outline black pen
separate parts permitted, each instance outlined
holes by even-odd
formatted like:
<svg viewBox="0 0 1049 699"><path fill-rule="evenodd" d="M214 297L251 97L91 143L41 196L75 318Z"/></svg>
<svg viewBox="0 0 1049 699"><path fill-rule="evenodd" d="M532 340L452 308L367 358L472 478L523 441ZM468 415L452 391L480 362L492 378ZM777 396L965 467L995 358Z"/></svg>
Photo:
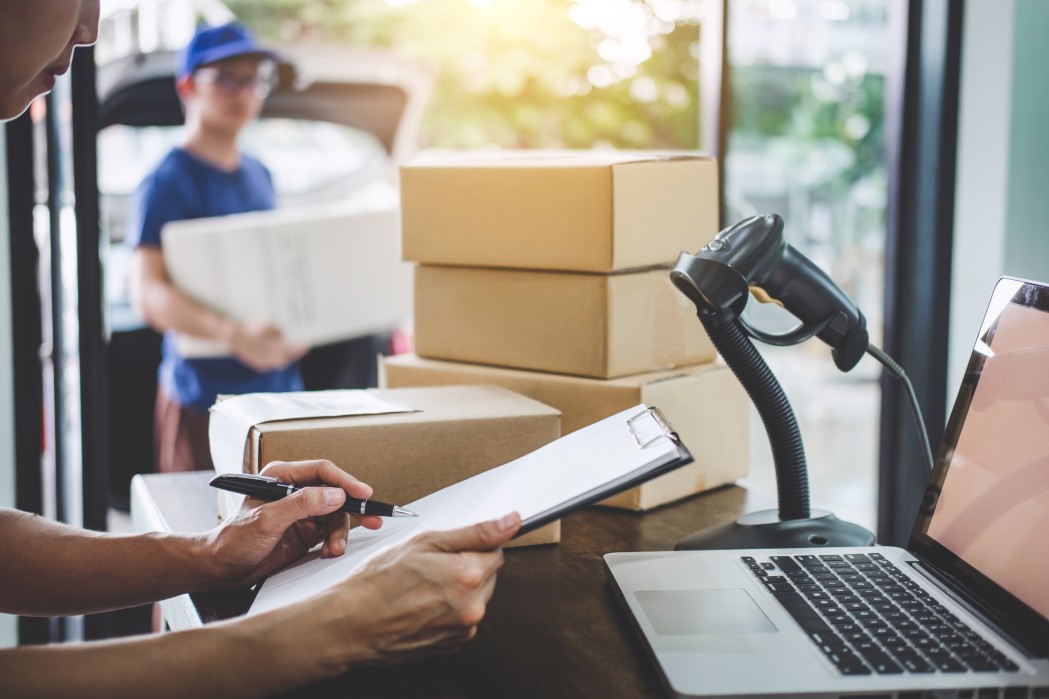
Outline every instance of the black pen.
<svg viewBox="0 0 1049 699"><path fill-rule="evenodd" d="M246 495L255 498L270 501L277 500L297 492L300 488L291 484L280 482L277 478L251 474L220 474L211 479L209 484L216 488ZM416 513L398 506L369 499L359 499L347 496L346 501L340 510L352 514L388 517L417 517Z"/></svg>

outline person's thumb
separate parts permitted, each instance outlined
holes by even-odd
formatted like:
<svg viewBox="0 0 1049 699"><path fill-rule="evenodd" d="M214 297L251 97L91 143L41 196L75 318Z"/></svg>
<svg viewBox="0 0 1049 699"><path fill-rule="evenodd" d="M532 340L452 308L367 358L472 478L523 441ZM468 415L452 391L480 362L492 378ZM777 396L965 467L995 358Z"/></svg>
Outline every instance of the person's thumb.
<svg viewBox="0 0 1049 699"><path fill-rule="evenodd" d="M473 551L487 551L496 549L507 543L517 532L521 525L520 515L516 512L512 512L499 519L482 522L462 528L435 533L430 540L439 549L446 552Z"/></svg>
<svg viewBox="0 0 1049 699"><path fill-rule="evenodd" d="M331 487L305 487L289 496L263 506L267 512L267 519L282 531L296 522L305 518L327 515L337 510L345 502L346 494L341 488Z"/></svg>

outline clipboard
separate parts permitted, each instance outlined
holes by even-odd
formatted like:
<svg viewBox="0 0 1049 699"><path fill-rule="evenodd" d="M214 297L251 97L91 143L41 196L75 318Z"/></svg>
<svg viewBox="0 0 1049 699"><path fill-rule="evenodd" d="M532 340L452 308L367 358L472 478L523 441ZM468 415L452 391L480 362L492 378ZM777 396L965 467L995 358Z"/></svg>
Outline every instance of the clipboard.
<svg viewBox="0 0 1049 699"><path fill-rule="evenodd" d="M649 480L692 462L693 457L658 407L647 407L640 405L640 410L625 419L626 428L633 437L639 449L643 449L660 439L668 439L676 447L673 451L645 464L634 471L608 482L599 488L567 500L556 507L523 520L516 538L556 520L581 508L606 499L637 486Z"/></svg>
<svg viewBox="0 0 1049 699"><path fill-rule="evenodd" d="M321 559L315 551L267 579L258 590L248 615L260 613L302 600L342 581L373 557L421 533L456 528L494 519L516 510L523 517L519 535L691 462L692 456L660 411L641 404L564 436L524 456L450 486L410 503L398 503L417 513L419 517L385 520L380 530L351 529L345 554L337 559Z"/></svg>

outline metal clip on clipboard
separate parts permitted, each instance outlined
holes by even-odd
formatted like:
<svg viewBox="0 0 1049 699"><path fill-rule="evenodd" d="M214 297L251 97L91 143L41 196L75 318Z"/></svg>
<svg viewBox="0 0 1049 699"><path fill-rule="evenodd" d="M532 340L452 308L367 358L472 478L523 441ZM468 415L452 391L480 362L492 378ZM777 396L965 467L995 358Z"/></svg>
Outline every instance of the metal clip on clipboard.
<svg viewBox="0 0 1049 699"><path fill-rule="evenodd" d="M628 418L627 425L632 435L642 449L657 440L664 437L672 440L675 444L679 443L679 439L666 418L658 408L653 406Z"/></svg>

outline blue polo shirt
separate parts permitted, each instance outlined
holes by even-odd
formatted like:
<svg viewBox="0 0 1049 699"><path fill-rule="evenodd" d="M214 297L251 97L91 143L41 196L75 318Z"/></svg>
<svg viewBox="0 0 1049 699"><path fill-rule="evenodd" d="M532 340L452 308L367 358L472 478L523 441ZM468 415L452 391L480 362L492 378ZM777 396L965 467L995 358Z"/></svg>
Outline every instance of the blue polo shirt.
<svg viewBox="0 0 1049 699"><path fill-rule="evenodd" d="M176 148L170 152L154 171L141 183L132 203L126 243L136 249L143 246L161 248L161 229L167 222L274 209L276 204L271 174L258 160L242 154L239 167L233 171L226 171L199 159L182 149ZM233 357L187 359L179 354L174 333L166 332L163 342L163 356L159 371L159 385L175 403L200 412L206 412L219 394L296 391L303 388L298 362L280 370L259 373Z"/></svg>

